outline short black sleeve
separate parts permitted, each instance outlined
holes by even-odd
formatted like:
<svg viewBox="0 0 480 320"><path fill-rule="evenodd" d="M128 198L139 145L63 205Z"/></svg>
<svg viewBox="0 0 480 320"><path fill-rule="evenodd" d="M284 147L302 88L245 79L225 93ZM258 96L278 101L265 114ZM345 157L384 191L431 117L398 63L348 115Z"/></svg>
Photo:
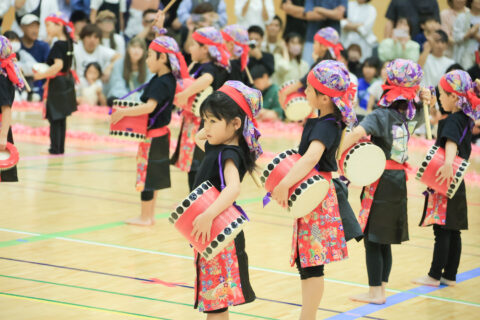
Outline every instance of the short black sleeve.
<svg viewBox="0 0 480 320"><path fill-rule="evenodd" d="M202 68L196 78L197 78L206 73L211 74L214 80L213 81L211 85L213 89L214 90L218 90L230 77L230 73L224 68L212 62L210 62L198 67Z"/></svg>
<svg viewBox="0 0 480 320"><path fill-rule="evenodd" d="M439 134L438 138L445 141L441 144L445 146L446 140L451 140L459 145L463 132L467 124L462 121L463 119L459 117L454 114L450 115L445 121L441 131Z"/></svg>
<svg viewBox="0 0 480 320"><path fill-rule="evenodd" d="M322 142L328 151L334 144L336 139L336 135L331 133L337 131L337 126L335 122L331 121L320 121L322 122L317 122L310 133L308 138L308 142L310 143L315 140Z"/></svg>
<svg viewBox="0 0 480 320"><path fill-rule="evenodd" d="M52 65L54 64L54 60L56 59L60 59L62 60L64 65L61 71L66 72L70 69L71 65L71 61L72 57L69 58L67 55L68 49L68 45L67 41L60 41L60 40L55 42L52 48L51 48L47 58L47 64L51 66Z"/></svg>
<svg viewBox="0 0 480 320"><path fill-rule="evenodd" d="M226 148L222 153L222 165L225 170L225 164L228 159L231 159L239 172L240 173L245 166L244 167L244 162L240 154L239 155L239 150L235 149Z"/></svg>
<svg viewBox="0 0 480 320"><path fill-rule="evenodd" d="M153 124L148 128L151 129L159 128L169 124L171 120L171 114L173 106L173 101L176 88L176 81L172 73L168 73L159 77L156 74L149 82L140 98L141 102L146 102L150 99L154 99L157 103L157 105L152 113L149 114L149 119L154 119ZM167 107L160 113L161 108L167 103Z"/></svg>
<svg viewBox="0 0 480 320"><path fill-rule="evenodd" d="M438 125L438 136L435 144L443 148L444 148L448 139L456 143L458 148L458 156L459 156L465 159L469 159L471 152L471 146L472 132L470 129L470 118L463 113L464 112L459 111L449 115L446 119L441 120Z"/></svg>
<svg viewBox="0 0 480 320"><path fill-rule="evenodd" d="M379 137L384 135L385 130L385 126L388 122L387 121L388 117L387 110L382 108L378 108L368 115L362 120L360 124L365 130L368 135Z"/></svg>
<svg viewBox="0 0 480 320"><path fill-rule="evenodd" d="M13 84L7 77L2 74L0 74L0 107L3 106L12 106L14 100L15 92L15 88ZM0 108L0 112L1 114L1 110Z"/></svg>

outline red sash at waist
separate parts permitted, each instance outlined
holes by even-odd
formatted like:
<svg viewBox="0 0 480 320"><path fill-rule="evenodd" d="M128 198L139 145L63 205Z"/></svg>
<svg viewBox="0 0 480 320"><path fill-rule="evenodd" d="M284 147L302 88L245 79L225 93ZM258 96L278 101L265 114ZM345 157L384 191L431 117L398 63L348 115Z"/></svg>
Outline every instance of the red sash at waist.
<svg viewBox="0 0 480 320"><path fill-rule="evenodd" d="M392 160L388 160L386 161L385 170L405 170L409 168L410 167L408 163L406 162L402 164Z"/></svg>
<svg viewBox="0 0 480 320"><path fill-rule="evenodd" d="M147 132L147 138L153 138L163 136L167 134L170 135L170 131L168 127L166 126L160 128L149 130Z"/></svg>

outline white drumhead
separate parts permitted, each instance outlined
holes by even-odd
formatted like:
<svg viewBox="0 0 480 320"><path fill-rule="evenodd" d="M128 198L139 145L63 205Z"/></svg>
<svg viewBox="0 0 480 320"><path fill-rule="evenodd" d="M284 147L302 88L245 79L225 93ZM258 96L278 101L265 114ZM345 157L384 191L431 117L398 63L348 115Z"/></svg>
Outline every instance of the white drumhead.
<svg viewBox="0 0 480 320"><path fill-rule="evenodd" d="M292 202L292 206L289 210L295 219L300 218L312 212L324 199L328 192L329 188L329 182L325 179L321 179L308 187L307 189L303 190L300 196L296 200Z"/></svg>
<svg viewBox="0 0 480 320"><path fill-rule="evenodd" d="M49 68L50 66L45 63L36 63L32 65L32 68L35 72L40 73L46 72Z"/></svg>
<svg viewBox="0 0 480 320"><path fill-rule="evenodd" d="M303 120L308 117L311 113L312 112L312 108L311 107L306 99L298 99L300 100L289 102L285 110L285 114L287 118L288 119L292 121L299 121Z"/></svg>
<svg viewBox="0 0 480 320"><path fill-rule="evenodd" d="M213 93L213 88L210 86L203 90L202 92L198 93L192 106L192 110L195 115L195 116L200 117L200 107L203 102L207 97Z"/></svg>
<svg viewBox="0 0 480 320"><path fill-rule="evenodd" d="M385 155L381 148L373 144L369 143L363 146L360 146L351 153L348 160L345 160L344 171L346 177L350 180L352 184L359 186L365 186L370 184L379 179L385 170L386 160Z"/></svg>
<svg viewBox="0 0 480 320"><path fill-rule="evenodd" d="M4 151L0 151L0 161L6 160L10 158L10 152L6 150L2 150Z"/></svg>

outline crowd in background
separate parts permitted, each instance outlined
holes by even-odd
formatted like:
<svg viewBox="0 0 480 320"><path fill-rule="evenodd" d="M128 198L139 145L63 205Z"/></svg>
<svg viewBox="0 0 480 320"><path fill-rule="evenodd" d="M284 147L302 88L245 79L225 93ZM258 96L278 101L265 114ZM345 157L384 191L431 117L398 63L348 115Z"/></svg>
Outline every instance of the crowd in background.
<svg viewBox="0 0 480 320"><path fill-rule="evenodd" d="M440 12L437 0L391 0L384 18L378 17L375 7L366 0L283 0L281 6L286 16L285 22L275 11L273 0L235 0L234 9L238 24L248 28L250 49L248 66L255 86L264 93L266 109L272 110L266 118L283 119L283 112L278 99L278 91L284 82L301 79L315 60L312 56L313 36L321 28L329 26L339 31L343 48L340 59L345 63L358 87L357 113L362 114L373 110L382 93L381 85L385 82L384 63L397 58L405 58L420 63L425 73L423 85L435 87L444 73L453 69L468 70L473 79L480 78L480 0L448 0L448 8ZM69 15L75 29L74 66L80 80L77 88L78 102L94 105L105 105L135 89L151 77L145 62L148 45L156 37L152 28L157 10L163 8L170 0L7 0L0 3L0 16L4 15L11 7L15 7L15 18L10 30L1 30L3 34L11 40L25 75L32 85L33 92L19 98L34 101L42 100L44 80L33 82L33 64L45 62L53 39L48 39L45 30L44 18L53 12L62 11ZM229 24L225 0L178 0L169 11L165 24L171 36L177 39L189 63L189 43L192 32L198 27L215 26L220 29ZM372 30L377 19L386 19L384 38L380 43Z"/></svg>

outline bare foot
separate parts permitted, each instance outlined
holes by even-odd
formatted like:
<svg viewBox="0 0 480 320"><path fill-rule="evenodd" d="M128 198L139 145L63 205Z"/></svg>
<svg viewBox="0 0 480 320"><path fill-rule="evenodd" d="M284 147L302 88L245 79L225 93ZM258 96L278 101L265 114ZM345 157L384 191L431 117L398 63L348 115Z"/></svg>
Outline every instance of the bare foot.
<svg viewBox="0 0 480 320"><path fill-rule="evenodd" d="M377 286L373 287L370 287L368 293L358 294L360 295L351 296L350 299L354 301L367 303L378 304L385 304L386 300L385 295L381 292L383 291L382 286Z"/></svg>
<svg viewBox="0 0 480 320"><path fill-rule="evenodd" d="M133 225L142 226L151 226L155 224L154 220L148 219L144 219L141 217L134 217L136 218L131 218L126 220L125 223Z"/></svg>
<svg viewBox="0 0 480 320"><path fill-rule="evenodd" d="M440 281L433 278L427 275L413 280L412 281L413 283L423 285L435 287L437 287L440 285Z"/></svg>
<svg viewBox="0 0 480 320"><path fill-rule="evenodd" d="M454 286L456 285L456 281L448 280L442 277L441 276L440 282L441 284L449 286Z"/></svg>

